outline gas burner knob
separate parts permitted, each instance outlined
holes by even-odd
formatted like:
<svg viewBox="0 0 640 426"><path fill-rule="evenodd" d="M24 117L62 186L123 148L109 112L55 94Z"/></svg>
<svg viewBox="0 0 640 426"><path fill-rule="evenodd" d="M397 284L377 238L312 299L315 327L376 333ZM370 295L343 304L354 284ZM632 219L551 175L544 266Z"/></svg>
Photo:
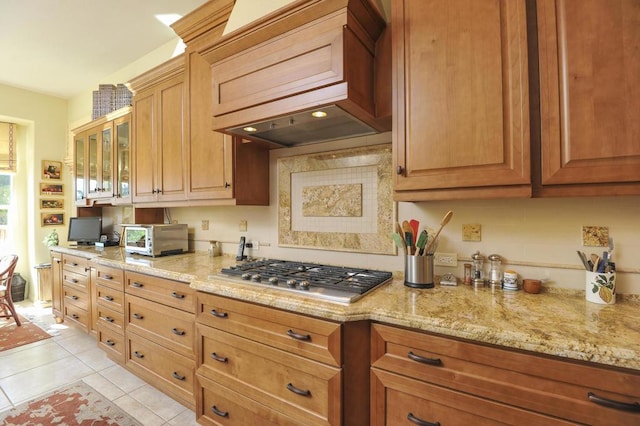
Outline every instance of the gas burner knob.
<svg viewBox="0 0 640 426"><path fill-rule="evenodd" d="M272 285L277 286L279 281L278 277L270 277L268 280L268 282Z"/></svg>
<svg viewBox="0 0 640 426"><path fill-rule="evenodd" d="M243 273L241 276L242 279L245 280L250 280L251 278L251 274L249 273Z"/></svg>
<svg viewBox="0 0 640 426"><path fill-rule="evenodd" d="M300 271L305 271L308 269L303 265L301 265L297 267L297 270Z"/></svg>
<svg viewBox="0 0 640 426"><path fill-rule="evenodd" d="M297 284L297 281L294 279L290 279L286 281L287 286L291 288L295 288Z"/></svg>
<svg viewBox="0 0 640 426"><path fill-rule="evenodd" d="M305 290L309 290L309 282L305 280L301 280L299 284L300 289Z"/></svg>
<svg viewBox="0 0 640 426"><path fill-rule="evenodd" d="M261 282L262 278L262 276L258 273L251 275L251 280L257 282Z"/></svg>

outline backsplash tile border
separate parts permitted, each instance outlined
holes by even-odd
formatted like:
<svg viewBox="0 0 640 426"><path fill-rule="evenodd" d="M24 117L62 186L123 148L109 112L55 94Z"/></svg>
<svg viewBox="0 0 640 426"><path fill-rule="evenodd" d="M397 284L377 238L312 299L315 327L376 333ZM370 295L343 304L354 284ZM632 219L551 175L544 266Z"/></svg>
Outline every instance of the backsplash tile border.
<svg viewBox="0 0 640 426"><path fill-rule="evenodd" d="M391 237L396 219L396 206L393 200L391 143L372 146L279 158L277 162L278 186L278 246L283 247L292 247L324 250L397 255L397 249L393 243ZM292 220L296 213L293 209L301 209L301 206L292 206L292 173L345 169L366 166L375 166L377 171L377 186L376 227L375 232L347 232L297 231L293 229Z"/></svg>

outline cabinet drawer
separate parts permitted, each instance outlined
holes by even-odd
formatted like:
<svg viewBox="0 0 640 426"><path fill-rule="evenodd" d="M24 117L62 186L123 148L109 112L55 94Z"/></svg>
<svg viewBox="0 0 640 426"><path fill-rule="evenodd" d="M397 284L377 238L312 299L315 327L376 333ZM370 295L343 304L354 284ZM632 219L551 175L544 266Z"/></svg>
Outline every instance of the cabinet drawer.
<svg viewBox="0 0 640 426"><path fill-rule="evenodd" d="M114 332L123 334L125 329L124 324L124 314L108 308L98 303L97 308L97 324L105 328L110 329Z"/></svg>
<svg viewBox="0 0 640 426"><path fill-rule="evenodd" d="M197 420L200 424L209 425L240 426L250 425L273 426L301 426L305 424L297 422L279 413L240 394L222 386L217 383L198 374L197 378L199 390L197 404Z"/></svg>
<svg viewBox="0 0 640 426"><path fill-rule="evenodd" d="M197 322L204 324L271 346L308 358L331 365L342 366L342 356L340 348L341 340L341 328L340 324L265 307L205 293L197 292Z"/></svg>
<svg viewBox="0 0 640 426"><path fill-rule="evenodd" d="M126 293L152 300L169 306L193 313L195 312L195 291L191 289L187 283L165 279L133 272L126 272L125 277L125 288Z"/></svg>
<svg viewBox="0 0 640 426"><path fill-rule="evenodd" d="M195 383L195 362L189 359L146 339L127 332L127 343L126 362L128 367L160 389L183 402L192 408L194 404L193 394Z"/></svg>
<svg viewBox="0 0 640 426"><path fill-rule="evenodd" d="M372 382L372 425L376 426L408 424L416 424L433 425L437 424L474 425L568 425L573 423L557 419L507 405L466 394L372 368L371 378Z"/></svg>
<svg viewBox="0 0 640 426"><path fill-rule="evenodd" d="M64 285L63 288L64 305L74 305L84 310L88 310L89 304L89 296L87 292L71 286L69 285Z"/></svg>
<svg viewBox="0 0 640 426"><path fill-rule="evenodd" d="M99 284L96 287L96 302L100 305L104 306L124 314L124 292L116 290L111 287L106 286Z"/></svg>
<svg viewBox="0 0 640 426"><path fill-rule="evenodd" d="M75 305L64 303L64 313L65 319L69 320L76 325L81 327L86 332L88 332L89 326L90 317L87 310L79 307Z"/></svg>
<svg viewBox="0 0 640 426"><path fill-rule="evenodd" d="M67 254L62 254L63 270L76 273L87 277L89 269L89 259L71 255Z"/></svg>
<svg viewBox="0 0 640 426"><path fill-rule="evenodd" d="M513 405L582 423L617 424L632 424L640 422L640 413L634 413L607 408L590 400L589 394L594 392L598 396L629 404L640 400L640 374L589 364L570 361L483 345L373 323L372 330L372 363L374 367L503 402Z"/></svg>
<svg viewBox="0 0 640 426"><path fill-rule="evenodd" d="M63 270L63 285L68 286L72 286L86 292L88 288L89 279L88 275L84 275L69 271Z"/></svg>
<svg viewBox="0 0 640 426"><path fill-rule="evenodd" d="M130 295L126 295L126 323L127 331L133 332L194 360L194 334L195 319L193 314L165 306Z"/></svg>
<svg viewBox="0 0 640 426"><path fill-rule="evenodd" d="M111 359L123 365L125 361L125 341L123 333L118 333L104 326L104 324L99 322L97 328L98 347L105 351Z"/></svg>
<svg viewBox="0 0 640 426"><path fill-rule="evenodd" d="M109 287L115 290L124 291L124 271L121 269L106 266L102 265L96 265L96 282L97 284Z"/></svg>
<svg viewBox="0 0 640 426"><path fill-rule="evenodd" d="M258 402L306 424L341 424L341 401L342 371L338 368L332 367L209 327L198 324L198 373L221 384L241 394L249 395Z"/></svg>

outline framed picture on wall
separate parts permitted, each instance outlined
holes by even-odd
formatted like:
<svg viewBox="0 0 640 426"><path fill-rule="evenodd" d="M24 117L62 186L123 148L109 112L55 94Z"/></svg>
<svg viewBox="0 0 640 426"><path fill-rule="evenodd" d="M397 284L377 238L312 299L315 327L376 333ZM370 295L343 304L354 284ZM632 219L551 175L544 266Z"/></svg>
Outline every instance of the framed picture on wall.
<svg viewBox="0 0 640 426"><path fill-rule="evenodd" d="M64 225L64 213L41 213L41 225L43 226L60 225Z"/></svg>
<svg viewBox="0 0 640 426"><path fill-rule="evenodd" d="M53 199L41 198L40 201L40 208L43 209L64 209L64 199Z"/></svg>
<svg viewBox="0 0 640 426"><path fill-rule="evenodd" d="M43 179L51 179L60 180L62 172L62 162L58 161L46 160L42 160L42 167Z"/></svg>
<svg viewBox="0 0 640 426"><path fill-rule="evenodd" d="M64 185L62 184L46 183L40 183L40 195L64 195Z"/></svg>

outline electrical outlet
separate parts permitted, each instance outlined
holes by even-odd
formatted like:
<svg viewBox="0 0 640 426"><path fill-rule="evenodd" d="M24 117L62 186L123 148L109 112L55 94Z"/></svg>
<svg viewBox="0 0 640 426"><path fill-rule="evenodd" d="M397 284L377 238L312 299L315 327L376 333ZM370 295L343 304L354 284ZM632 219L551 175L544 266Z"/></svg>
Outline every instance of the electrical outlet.
<svg viewBox="0 0 640 426"><path fill-rule="evenodd" d="M436 252L434 255L434 266L444 266L457 267L457 253L450 253Z"/></svg>
<svg viewBox="0 0 640 426"><path fill-rule="evenodd" d="M202 220L201 227L202 230L209 230L209 220Z"/></svg>
<svg viewBox="0 0 640 426"><path fill-rule="evenodd" d="M252 251L258 251L259 249L260 244L259 241L253 240L251 241L252 247Z"/></svg>
<svg viewBox="0 0 640 426"><path fill-rule="evenodd" d="M241 220L239 223L239 231L242 232L246 232L247 230L247 220Z"/></svg>

